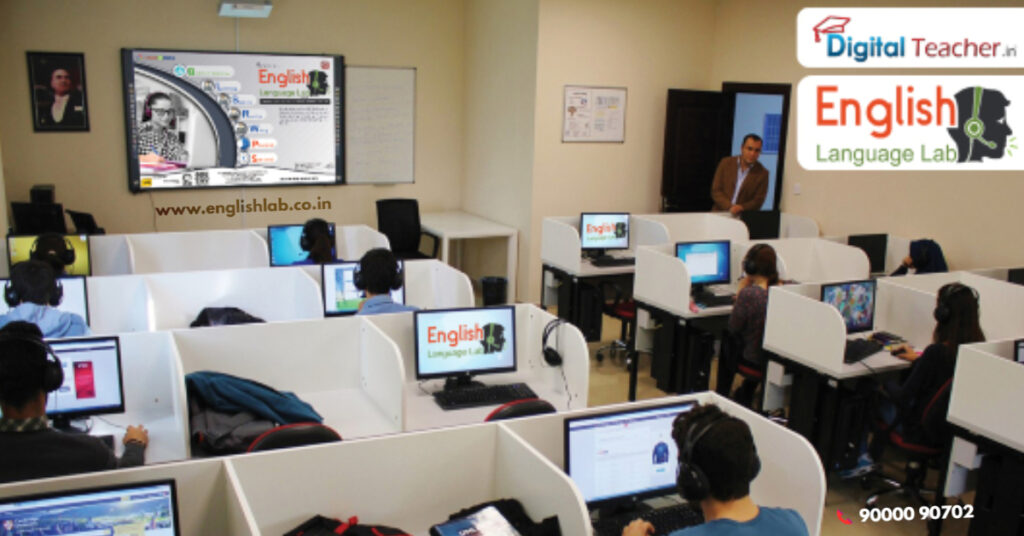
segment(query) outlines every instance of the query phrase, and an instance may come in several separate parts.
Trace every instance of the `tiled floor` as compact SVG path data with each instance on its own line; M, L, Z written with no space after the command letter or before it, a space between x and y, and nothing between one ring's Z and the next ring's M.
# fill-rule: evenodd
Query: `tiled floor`
M821 536L873 536L877 535L896 536L924 536L928 532L923 521L862 522L859 513L870 491L880 487L877 481L870 484L869 490L862 489L859 479L844 481L833 475L828 478L828 488L821 532ZM589 394L589 406L597 406L627 401L628 392L628 374L620 361L606 359L599 365L594 357L596 349L608 342L589 344L591 356L591 368ZM658 389L649 374L650 362L649 356L641 354L637 395L638 400L661 397L667 394ZM947 521L943 525L942 535L966 535L968 524L966 520ZM914 506L916 511L918 506L903 498L896 496L879 500L881 507ZM604 337L609 340L619 335L619 323L605 316ZM884 467L887 475L899 476L903 474L902 462L898 461ZM842 523L836 514L841 511L853 524L848 526ZM969 504L973 501L973 495L969 494L962 499ZM931 470L928 475L933 481L937 476L937 471ZM711 385L716 381L712 376Z

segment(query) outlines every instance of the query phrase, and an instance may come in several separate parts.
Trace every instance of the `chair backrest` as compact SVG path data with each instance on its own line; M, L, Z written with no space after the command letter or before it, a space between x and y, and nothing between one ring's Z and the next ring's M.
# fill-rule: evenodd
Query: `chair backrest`
M921 425L926 439L930 444L937 445L945 444L952 436L952 430L946 419L951 395L951 385L954 378L950 377L935 393L924 408L921 415Z
M98 226L92 214L88 213L69 210L66 211L75 226L76 232L78 234L86 234L90 235L101 234L105 234L104 230Z
M254 452L272 450L307 445L342 441L341 435L328 426L319 423L311 422L309 423L298 423L279 426L267 431L256 438L248 447L247 452Z
M64 217L62 204L56 203L35 203L11 202L11 211L15 234L24 235L40 234L51 232L62 234L67 234L67 229Z
M421 232L421 226L418 205L418 201L414 199L399 199L381 199L376 201L377 207L378 230L386 236L390 242L391 250L397 253L418 250Z
M545 400L536 398L531 398L510 402L498 407L485 418L485 421L492 421L509 419L527 416L551 413L555 413L557 410L553 405Z

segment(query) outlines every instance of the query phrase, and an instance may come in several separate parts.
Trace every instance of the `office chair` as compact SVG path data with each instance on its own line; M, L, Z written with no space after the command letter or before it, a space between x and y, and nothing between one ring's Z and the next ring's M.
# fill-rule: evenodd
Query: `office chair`
M509 419L542 414L555 413L557 410L552 404L545 400L536 398L513 401L500 406L494 410L485 418L485 422Z
M610 292L614 297L610 303L607 299L602 301L602 313L621 321L620 338L598 349L595 356L598 362L602 362L605 356L616 358L622 353L629 354L635 346L633 341L636 317L636 304L634 300L626 297L623 288L617 284L609 281L602 281L599 286L601 297L608 297Z
M64 217L62 204L53 203L35 203L11 202L11 210L14 227L14 235L36 235L51 232L61 234L67 234L67 228Z
M73 211L68 209L64 211L70 216L76 230L76 234L97 235L105 234L105 229L98 226L92 214L83 212Z
M290 424L275 427L265 432L252 441L246 452L256 452L308 445L342 441L341 436L333 429L320 423L311 422Z
M742 405L754 410L760 409L760 402L755 397L758 388L763 386L767 366L771 353L762 351L765 356L763 363L758 364L744 358L744 341L740 336L729 332L723 333L719 354L717 387L716 391ZM732 387L735 374L740 375L743 379L742 384L734 391Z
M413 199L381 199L376 201L377 208L378 230L388 238L391 250L395 256L401 259L413 259L436 258L438 253L440 242L438 237L422 231L417 200ZM419 251L420 238L423 234L433 239L433 249L430 257Z
M879 433L887 433L888 444L904 452L908 457L905 479L901 482L896 479L887 477L879 472L866 475L862 480L862 484L866 484L873 475L879 477L887 487L874 492L865 500L865 507L875 508L880 496L891 493L897 493L908 496L920 504L926 504L920 494L926 493L935 495L937 505L942 498L940 492L944 485L946 462L951 448L952 432L946 420L950 397L952 378L949 378L928 401L922 412L920 421L913 426L897 427L896 423ZM936 464L940 472L940 481L936 490L922 488L929 463Z

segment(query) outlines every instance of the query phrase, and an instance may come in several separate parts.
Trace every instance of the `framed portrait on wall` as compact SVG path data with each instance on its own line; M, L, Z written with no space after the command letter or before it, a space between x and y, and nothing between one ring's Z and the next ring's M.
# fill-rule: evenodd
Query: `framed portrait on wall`
M35 132L55 131L60 132L78 131L87 132L89 127L84 60L84 53L26 52L29 77L33 124Z

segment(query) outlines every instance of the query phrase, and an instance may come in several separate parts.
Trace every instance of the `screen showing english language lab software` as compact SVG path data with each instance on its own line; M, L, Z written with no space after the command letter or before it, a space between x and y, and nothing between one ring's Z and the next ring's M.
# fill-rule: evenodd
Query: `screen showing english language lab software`
M822 285L822 301L831 305L839 311L844 320L848 333L853 333L869 331L873 328L873 317L875 305L875 281L869 280Z
M62 300L56 308L63 312L68 312L80 315L88 325L89 320L87 302L86 280L84 276L68 276L59 278L63 291ZM6 314L10 309L5 300L0 300L0 314ZM10 280L8 279L0 278L0 287L6 287Z
M510 372L515 370L515 338L514 307L503 307L415 312L414 319L416 337L417 379L435 378L467 372Z
M35 498L9 498L0 500L0 536L77 534L81 535L104 534L159 536L177 536L173 487L171 482L159 483L144 483L99 490L82 490Z
M676 243L676 254L685 264L690 275L692 284L715 284L728 283L730 279L730 241L711 241L707 242Z
M360 304L365 300L365 292L356 288L353 281L353 274L359 262L347 262L346 263L328 264L323 265L323 274L322 279L325 310L325 315L334 315L351 314L357 312ZM404 304L405 300L404 284L400 289L390 291L392 302ZM399 269L404 272L404 261L398 260Z
M304 265L314 264L310 258L310 252L303 250L300 245L303 227L302 223L294 225L268 226L268 241L270 256L270 266L277 266ZM335 233L335 223L329 223L329 231L333 236ZM336 251L333 247L331 253L332 258L336 258Z
M609 499L655 493L673 489L676 483L678 460L678 449L671 435L673 422L677 415L693 409L694 402L566 420L567 471L580 490L587 503Z
M65 239L75 253L75 259L74 263L65 267L65 273L69 275L78 275L87 276L91 274L90 253L88 235L65 235ZM29 259L38 235L9 236L7 241L10 266Z
M629 213L588 214L584 212L581 216L580 227L581 249L627 249L629 245Z
M122 377L120 363L118 341L116 337L98 337L78 340L53 340L48 342L60 359L64 374L64 382L60 388L48 394L46 410L48 415L57 415L67 413L99 413L120 410L123 405Z

